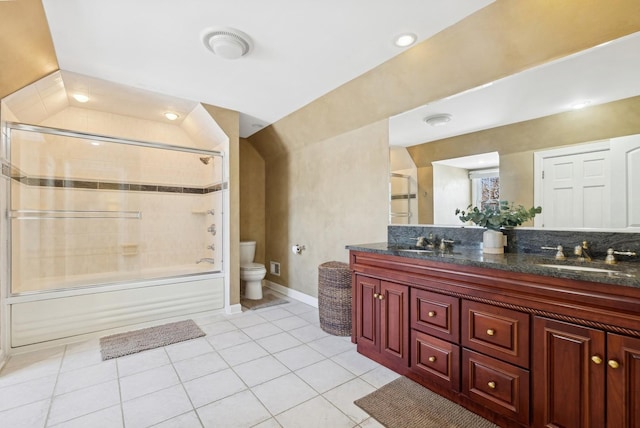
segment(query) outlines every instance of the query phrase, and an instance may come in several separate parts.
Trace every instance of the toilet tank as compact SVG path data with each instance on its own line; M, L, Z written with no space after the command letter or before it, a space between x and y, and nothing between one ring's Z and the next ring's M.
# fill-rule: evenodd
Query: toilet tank
M256 246L256 241L240 241L240 265L247 264L253 262L255 254Z

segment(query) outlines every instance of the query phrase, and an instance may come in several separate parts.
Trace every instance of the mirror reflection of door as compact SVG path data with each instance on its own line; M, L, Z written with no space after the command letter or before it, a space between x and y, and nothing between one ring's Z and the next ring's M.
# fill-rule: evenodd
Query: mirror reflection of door
M546 151L536 152L536 188L541 189L540 199L536 203L544 208L536 226L582 228L611 228L611 175L609 141L601 142Z
M612 184L611 193L611 214L613 227L632 228L640 228L640 134L611 139Z
M390 164L389 187L389 224L418 224L418 210L417 193L418 189L417 178L417 168L407 151L405 147L390 147Z

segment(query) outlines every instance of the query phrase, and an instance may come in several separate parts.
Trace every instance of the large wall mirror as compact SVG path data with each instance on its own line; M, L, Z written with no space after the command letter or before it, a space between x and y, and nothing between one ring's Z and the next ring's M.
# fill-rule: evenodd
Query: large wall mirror
M640 227L640 177L640 81L637 77L640 66L640 32L610 42L429 104L390 118L389 123L390 157L390 224L417 224L462 225L455 215L455 209L497 198L526 206L541 205L544 213L527 226L554 228L624 229L637 231Z

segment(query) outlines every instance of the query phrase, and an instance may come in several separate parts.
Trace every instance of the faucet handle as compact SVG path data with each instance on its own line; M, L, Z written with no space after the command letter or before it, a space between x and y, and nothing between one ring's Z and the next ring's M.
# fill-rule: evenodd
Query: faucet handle
M612 248L608 248L607 251L607 255L605 258L605 263L608 264L616 264L617 262L614 255L637 256L637 253L630 251L616 251Z
M563 251L563 246L559 245L555 247L545 246L541 247L541 249L550 250L556 250L555 259L558 260L565 260L566 258Z

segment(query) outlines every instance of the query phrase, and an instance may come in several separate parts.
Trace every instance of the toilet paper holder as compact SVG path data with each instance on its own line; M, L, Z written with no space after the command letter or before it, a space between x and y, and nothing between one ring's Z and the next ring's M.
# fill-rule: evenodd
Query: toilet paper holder
M291 249L293 254L301 254L303 250L307 249L306 248L305 245L294 244Z

